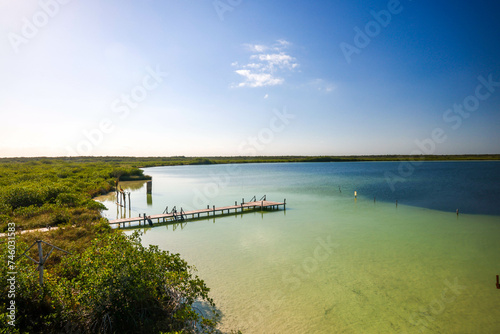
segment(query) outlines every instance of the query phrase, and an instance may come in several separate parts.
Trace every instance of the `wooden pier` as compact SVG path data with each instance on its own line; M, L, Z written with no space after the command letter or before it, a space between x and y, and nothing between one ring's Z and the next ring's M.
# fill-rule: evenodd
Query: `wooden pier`
M145 214L139 217L110 220L109 224L118 228L146 226L153 226L156 220L156 224L167 223L171 223L196 219L220 216L231 214L244 213L251 212L257 210L278 210L281 208L286 209L286 199L282 202L266 201L265 196L260 201L242 202L242 203L229 206L219 207L212 206L211 208L207 204L207 208L189 211L185 211L181 208L179 212L175 207L169 213L166 208L163 214L151 215L149 216ZM132 225L130 223L138 223Z

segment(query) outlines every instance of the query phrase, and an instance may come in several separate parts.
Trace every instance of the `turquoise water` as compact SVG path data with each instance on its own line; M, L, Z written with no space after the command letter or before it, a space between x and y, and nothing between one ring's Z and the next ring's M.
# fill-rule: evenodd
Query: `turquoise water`
M153 194L148 200L145 187L131 191L131 211L119 215L153 214L162 212L166 205L192 209L207 205L224 206L266 194L269 200L287 200L287 211L257 212L144 229L143 244L157 244L167 250L180 253L189 263L197 267L199 275L211 289L211 294L223 314L222 330L239 329L248 333L500 333L500 291L495 288L495 276L500 273L500 241L500 215L482 215L482 208L497 207L497 191L494 186L499 184L497 163L448 163L424 163L391 190L385 179L385 171L397 171L398 163L270 164L162 167L146 169L146 174L153 175ZM116 207L112 199L107 202L109 218L116 218ZM486 199L476 197L484 192L489 194ZM461 213L457 216L455 211L458 207Z

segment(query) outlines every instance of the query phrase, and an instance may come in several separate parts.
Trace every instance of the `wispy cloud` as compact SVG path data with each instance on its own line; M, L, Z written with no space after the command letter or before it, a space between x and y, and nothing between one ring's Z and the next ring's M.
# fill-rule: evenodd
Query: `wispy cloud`
M239 87L246 87L244 86L254 87L273 86L282 84L285 80L282 78L277 78L273 77L271 73L255 73L250 70L246 70L245 69L234 71L238 74L242 76L247 80L238 84Z
M325 93L330 93L336 90L337 89L337 85L330 82L326 80L319 78L309 81L307 85L320 92Z
M253 52L264 52L268 50L270 48L264 45L254 44L244 44L245 47L248 51Z
M241 65L237 62L233 62L232 66L239 68L234 72L243 77L244 81L234 85L237 87L257 87L281 85L285 80L280 75L293 71L299 66L295 58L290 55L287 50L292 44L285 40L277 40L273 45L251 44L244 44L245 48L252 53L249 57L249 61L245 64Z

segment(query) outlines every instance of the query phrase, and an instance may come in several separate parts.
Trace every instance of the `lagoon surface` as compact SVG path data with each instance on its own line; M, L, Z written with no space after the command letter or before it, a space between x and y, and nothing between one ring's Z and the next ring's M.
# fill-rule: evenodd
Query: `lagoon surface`
M496 289L496 275L500 273L500 162L425 162L410 172L399 173L400 162L359 162L354 163L295 163L186 166L147 168L144 173L153 176L153 193L148 198L145 185L132 184L131 195L132 209L125 212L117 208L112 197L102 199L109 209L105 214L112 219L123 216L161 213L167 205L187 210L215 205L224 206L266 194L269 201L287 201L287 210L256 212L143 229L143 244L156 244L166 250L179 254L198 269L198 274L211 289L211 295L223 315L222 330L238 329L248 333L500 333L500 290Z

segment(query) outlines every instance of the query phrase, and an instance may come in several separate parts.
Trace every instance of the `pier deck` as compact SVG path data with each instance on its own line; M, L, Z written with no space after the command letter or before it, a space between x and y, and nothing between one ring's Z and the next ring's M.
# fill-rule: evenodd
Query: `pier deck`
M281 208L286 209L286 199L282 202L278 202L264 200L260 201L255 201L228 206L220 207L214 207L210 208L208 205L206 209L201 209L189 211L182 211L153 215L148 215L139 217L110 220L109 224L119 228L126 227L127 223L131 227L141 226L143 224L153 226L155 219L157 224L162 223L176 222L202 218L207 217L212 217L226 215L232 213L244 213L259 210L269 209L274 210L278 210ZM137 224L131 225L131 223L139 223Z

